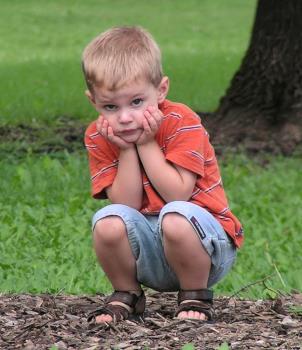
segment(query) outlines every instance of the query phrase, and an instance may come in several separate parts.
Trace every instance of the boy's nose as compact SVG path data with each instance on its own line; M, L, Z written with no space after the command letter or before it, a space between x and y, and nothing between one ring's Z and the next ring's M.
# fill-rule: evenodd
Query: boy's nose
M132 117L130 112L126 110L121 110L119 114L119 121L122 123L126 123L131 122L133 118Z

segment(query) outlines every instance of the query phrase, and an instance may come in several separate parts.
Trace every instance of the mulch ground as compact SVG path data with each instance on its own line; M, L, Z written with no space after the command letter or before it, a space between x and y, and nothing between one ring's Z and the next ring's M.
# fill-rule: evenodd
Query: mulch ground
M216 349L224 342L228 343L230 349L302 349L302 294L294 294L273 300L262 300L254 301L235 298L219 298L215 300L215 304L217 316L215 321L206 323L199 321L174 319L173 315L175 308L175 293L163 293L147 292L147 310L143 319L125 321L112 325L92 325L87 323L86 316L104 300L104 295L85 296L10 294L0 294L0 349L8 350L13 349L37 350L48 349L55 345L57 349L85 349L89 350L98 349L121 349L125 350L144 349L180 349L184 344L193 343L196 349Z

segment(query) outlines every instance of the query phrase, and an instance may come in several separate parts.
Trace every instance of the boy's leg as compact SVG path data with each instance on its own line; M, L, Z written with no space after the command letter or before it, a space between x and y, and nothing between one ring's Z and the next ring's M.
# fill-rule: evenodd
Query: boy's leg
M147 218L136 210L127 206L119 204L112 204L97 211L92 220L93 228L93 238L95 251L99 261L103 269L115 290L127 292L125 293L118 293L118 299L123 301L132 307L130 308L123 304L130 314L133 312L138 313L142 313L145 297L139 284L144 284L147 286L157 286L157 275L153 272L159 270L164 260L164 253L158 258L158 241L154 235L159 235L157 229L158 221L158 217ZM101 315L97 309L92 318L99 322L110 322L113 318L106 312L105 314L101 309L102 317L95 317L96 314ZM116 303L117 295L115 292L108 300L104 307L107 309L107 304L121 305ZM153 270L152 268L156 261L157 263Z
M146 231L146 224L142 215L134 209L121 204L114 204L103 208L96 213L93 218L93 241L96 254L101 266L111 283L115 291L127 293L119 293L117 298L115 293L109 300L108 304L121 306L130 313L134 312L133 307L128 307L134 303L136 298L132 295L141 296L140 301L144 298L140 284L137 279L136 259L138 258L139 244L136 239L137 228ZM104 312L95 316L96 323L111 322L114 318L108 313ZM126 301L125 302L117 301L115 299ZM128 292L131 292L130 296Z
M191 224L188 222L186 218L176 213L165 214L162 222L163 240L164 249L167 260L170 266L178 277L181 289L184 290L197 290L207 288L208 280L211 267L211 258L203 247ZM184 311L179 313L178 317L204 320L206 318L204 314L196 311Z
M130 292L139 296L141 293L141 288L136 278L136 262L130 247L125 225L122 220L122 219L117 216L110 216L102 219L97 222L94 228L93 235L94 248L98 259L103 270L107 276L115 290ZM112 316L108 314L102 314L95 317L96 323L112 322L113 320ZM129 312L133 311L125 304L114 300L111 305L119 305L126 308Z
M130 247L125 225L120 217L116 216L110 216L102 219L97 222L94 228L93 237L94 248L99 262L103 270L109 279L114 289L119 291L140 290L140 286L136 279L136 262Z
M221 226L214 217L203 209L191 203L178 201L167 204L163 209L161 213L161 221L162 237L165 255L170 266L177 276L181 290L195 290L204 289L218 281L228 270L234 261L236 255L235 250ZM205 314L191 310L178 313L178 318L187 318L206 319Z

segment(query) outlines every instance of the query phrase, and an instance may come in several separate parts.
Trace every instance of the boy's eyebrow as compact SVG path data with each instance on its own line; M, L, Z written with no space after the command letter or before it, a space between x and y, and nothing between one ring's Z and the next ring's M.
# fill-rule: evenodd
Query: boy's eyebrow
M105 103L113 103L112 100L113 99L101 98L100 98L99 97L98 102Z
M97 100L100 102L105 103L111 102L115 99L112 97L102 96L98 96Z
M138 97L145 97L146 94L143 90L142 92L134 93L136 94L132 95L132 99L134 99Z
M105 103L110 103L114 104L114 98L109 98L101 96L98 100L100 101L98 102ZM135 99L139 97L145 97L145 93L144 92L140 92L129 96L129 100L131 100Z
M135 100L134 99L145 97L144 96L143 94L135 94L137 95L133 95L131 98L131 100Z

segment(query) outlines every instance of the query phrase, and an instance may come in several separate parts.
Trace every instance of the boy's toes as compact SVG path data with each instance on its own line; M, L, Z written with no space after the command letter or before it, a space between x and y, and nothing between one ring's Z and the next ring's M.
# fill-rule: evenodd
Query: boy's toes
M113 321L113 318L109 315L105 314L101 314L103 315L96 316L95 321L97 324L108 323L109 323Z
M207 319L206 315L202 313L195 311L181 311L177 316L177 318L182 319L190 319L205 320Z

